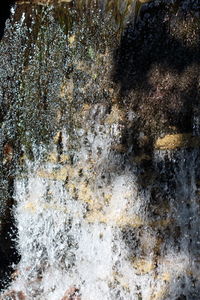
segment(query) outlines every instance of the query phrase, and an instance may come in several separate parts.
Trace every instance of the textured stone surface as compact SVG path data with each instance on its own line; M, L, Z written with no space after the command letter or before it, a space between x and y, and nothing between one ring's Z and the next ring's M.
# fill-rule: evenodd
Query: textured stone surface
M158 138L155 143L155 148L160 150L164 150L171 149L171 150L181 148L192 148L199 147L200 145L200 137L198 136L193 136L192 134L188 133L179 134L167 135L162 138Z
M200 278L198 269L199 244L199 144L198 61L198 31L192 9L179 8L179 2L154 1L140 8L140 17L135 24L129 22L122 38L119 38L123 17L115 8L117 2L110 1L110 10L116 14L114 19L95 19L85 13L84 18L74 14L76 28L69 34L69 11L57 6L48 20L45 6L34 12L26 0L17 7L15 18L19 20L24 8L26 12L24 24L34 22L26 40L26 26L22 25L22 37L17 39L13 28L8 32L7 52L3 51L2 65L6 71L2 75L1 91L4 96L4 111L8 112L3 126L5 142L2 147L4 172L4 187L13 187L10 163L15 163L20 168L15 176L17 182L25 194L23 198L19 192L18 223L23 215L32 220L20 232L20 238L26 231L28 242L32 237L26 227L30 226L36 235L37 247L25 243L22 237L23 250L28 245L35 252L38 246L44 249L42 234L46 225L37 230L38 223L50 219L57 222L55 228L50 224L46 232L56 230L64 218L65 223L49 246L55 245L55 264L60 263L64 269L63 257L57 259L57 245L61 232L73 227L82 229L83 234L77 244L86 238L84 246L94 241L102 251L110 250L109 256L116 260L106 278L114 299L122 293L122 299L129 299L132 291L139 299L152 300L175 299L185 293L193 300L199 294ZM79 249L69 235L61 241L66 247L68 266L66 272L77 262L67 256ZM92 266L99 251L92 252L91 256L82 249L78 260ZM38 158L38 151L44 152L40 162L32 171L27 168ZM3 61L10 61L15 53L18 59L13 61L12 69L3 65ZM101 283L107 266L107 260L99 276ZM106 244L107 229L113 234ZM55 189L63 197L58 198L51 192ZM15 76L11 87L6 85L11 77ZM10 246L3 241L4 254ZM4 206L10 208L13 203L8 201ZM100 266L101 256L93 269ZM46 21L40 26L40 16ZM138 292L133 283L133 277L138 286ZM35 266L39 273L43 266ZM11 43L15 37L18 43ZM5 228L3 220L0 225Z

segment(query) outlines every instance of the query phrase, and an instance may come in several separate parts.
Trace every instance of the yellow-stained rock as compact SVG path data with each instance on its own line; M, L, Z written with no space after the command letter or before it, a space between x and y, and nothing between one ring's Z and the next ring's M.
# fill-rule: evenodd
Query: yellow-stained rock
M199 147L200 145L200 137L196 136L191 135L193 134L187 133L184 133L180 134L176 134L166 135L162 138L158 138L155 143L155 149L164 150L171 150L179 148L195 147Z
M138 227L144 225L144 221L143 221L137 216L131 217L133 218L128 218L125 216L116 217L114 214L107 213L100 211L95 210L93 211L92 211L87 215L86 220L90 223L98 222L101 223L111 224L116 225L121 227L125 226Z
M36 203L32 202L27 202L24 206L25 209L33 213L36 211L37 207L36 208Z
M47 160L48 162L53 163L57 163L58 161L58 156L57 152L52 152L48 155Z
M67 208L61 205L59 205L48 203L39 203L39 204L36 202L30 201L26 203L25 202L24 209L32 213L35 213L39 208L46 209L50 209L63 212L67 213Z
M38 176L44 178L55 180L58 180L65 181L66 178L68 173L68 169L66 167L62 167L64 168L61 168L57 170L51 171L53 172L49 172L45 170L38 170L37 175Z
M142 226L146 226L155 228L160 227L165 227L169 225L172 221L171 219L163 219L155 221L146 221L144 220L140 217L136 215L132 216L121 215L119 216L114 215L107 212L97 211L94 210L89 213L86 218L90 223L97 222L109 224L113 224L120 227L129 226L135 228ZM95 208L98 206L97 204ZM94 204L93 207L94 209Z
M93 223L97 222L102 223L108 223L107 216L102 213L101 213L97 211L94 211L90 212L88 215L87 213L86 220L89 223Z
M155 267L155 263L151 260L143 259L137 259L133 260L132 264L134 268L135 269L137 274L142 275L146 274L154 270L156 266Z
M48 155L47 160L47 162L54 163L61 163L68 162L70 158L68 154L63 154L59 156L58 157L58 153L56 152L52 152Z
M105 122L107 124L111 125L115 123L123 122L125 119L125 112L121 109L119 108L117 104L114 104L112 107L111 113L106 117Z
M71 35L73 36L69 36L68 39L68 40L71 46L75 41L75 35Z
M158 279L162 279L160 280L165 281L170 282L172 277L170 273L169 272L166 272L162 273L159 277L158 275Z
M77 186L78 192L78 198L82 201L86 203L91 204L91 205L94 204L94 197L92 192L90 188L87 184L83 183L82 183Z
M106 194L104 195L104 199L106 203L109 203L112 197L112 196L111 192L110 194Z
M67 154L64 154L60 155L59 163L60 162L61 163L68 162L70 160L70 156Z
M57 144L59 140L61 132L59 131L58 131L53 138L54 143Z
M164 285L164 286L158 289L158 291L154 292L152 296L151 295L150 300L164 300L167 294L168 290L168 285Z
M144 220L138 216L137 215L133 216L130 217L125 215L122 215L116 219L116 223L117 225L122 227L127 226L133 227L134 228L139 227L145 224Z

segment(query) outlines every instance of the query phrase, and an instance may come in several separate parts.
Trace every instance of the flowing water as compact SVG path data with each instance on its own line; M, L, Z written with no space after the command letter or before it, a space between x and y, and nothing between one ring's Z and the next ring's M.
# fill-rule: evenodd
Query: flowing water
M119 26L114 23L110 13L104 18L100 9L92 22L96 33L89 30L87 17L82 17L78 24L70 25L67 31L55 17L54 6L43 7L38 6L29 11L29 19L27 23L25 13L16 21L12 21L16 14L16 9L12 7L11 20L7 22L4 38L0 45L1 59L1 96L7 109L1 129L2 144L6 141L15 141L12 163L15 164L14 173L14 203L12 209L17 229L16 248L21 257L19 263L12 266L15 271L2 299L21 299L60 300L71 287L76 287L81 300L146 300L199 299L200 291L200 279L199 260L200 256L199 185L199 148L163 150L154 149L151 154L151 163L145 167L138 163L137 151L133 143L125 150L122 141L126 126L124 118L130 122L137 122L137 115L131 110L123 110L115 101L115 92L112 84L107 81L112 68L112 51L116 45L107 37L115 33L117 42ZM198 117L195 118L193 135L198 135L199 129ZM7 155L2 163L5 167L10 162ZM70 15L77 18L76 12L72 10ZM139 133L142 140L144 133ZM41 23L38 28L38 17ZM9 291L17 293L12 295Z

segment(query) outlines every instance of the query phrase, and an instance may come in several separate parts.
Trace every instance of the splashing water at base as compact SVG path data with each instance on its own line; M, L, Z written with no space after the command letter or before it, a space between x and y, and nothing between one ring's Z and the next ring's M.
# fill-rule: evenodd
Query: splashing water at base
M180 180L180 185L177 189L176 198L171 199L171 212L169 212L166 220L160 219L152 220L145 211L149 198L149 193L141 194L137 187L134 172L126 169L118 177L114 172L112 183L108 186L103 186L101 193L110 193L110 199L106 206L98 206L101 196L93 190L93 195L81 196L81 182L77 183L77 191L67 190L66 175L62 172L63 164L39 161L34 162L26 161L26 173L17 179L15 183L15 197L17 205L15 211L15 216L19 232L18 243L19 250L22 257L17 269L17 277L10 287L10 290L23 291L27 299L62 299L66 291L74 287L78 289L82 299L92 300L115 299L160 299L170 291L170 297L175 297L181 289L182 278L179 285L169 287L169 282L187 275L191 267L190 254L187 250L189 246L187 236L188 232L187 225L182 221L190 218L184 214L192 213L180 201L180 207L173 201L185 195L184 189L184 181L189 177L178 174L184 170L179 164L176 175ZM183 239L179 241L180 245L175 251L172 239L159 261L155 256L155 248L158 241L157 228L164 228L175 215L182 232ZM166 171L166 162L176 159L168 152L164 153L158 151L155 155L155 160L158 165L162 162L162 172ZM87 159L84 163L85 150L78 152L83 175L88 171ZM192 236L196 235L196 227L195 222L191 229ZM95 184L102 184L102 180L96 179ZM190 161L195 161L195 157L189 157ZM185 156L184 150L179 156ZM75 174L73 180L79 180ZM196 209L194 201L192 211ZM78 163L73 167L78 170ZM107 144L108 138L107 134L105 141ZM104 156L109 155L105 150ZM69 167L66 162L65 169ZM74 172L71 167L70 172Z

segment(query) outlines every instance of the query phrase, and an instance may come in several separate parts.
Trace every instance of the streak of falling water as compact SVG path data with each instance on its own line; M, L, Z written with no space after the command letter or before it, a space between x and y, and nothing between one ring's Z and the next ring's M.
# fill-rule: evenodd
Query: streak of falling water
M31 51L27 54L27 35L34 27L34 17L31 29L26 27L24 16L14 25L8 24L4 43L1 49L3 56L1 72L2 78L13 77L15 82L11 85L3 83L1 87L1 94L7 102L12 98L9 111L5 118L2 133L4 139L18 139L24 154L22 165L15 172L14 214L18 230L17 247L21 257L19 264L15 266L17 275L7 290L22 291L28 300L60 300L68 289L75 287L80 290L81 300L126 300L175 299L183 293L190 299L197 299L190 274L195 274L197 280L200 275L194 260L199 256L199 220L196 219L199 213L196 179L198 175L198 162L199 150L187 150L163 151L155 150L153 154L154 181L142 190L137 176L138 168L134 162L127 164L123 155L114 151L120 144L124 128L120 113L115 106L111 113L104 102L99 83L95 80L99 72L105 71L96 69L93 57L95 53L90 40L85 44L77 43L77 48L73 45L77 32L73 27L69 40L54 19L51 7L43 9L42 16L49 27L42 25L35 42L31 46ZM161 211L153 216L154 204L151 197L153 189L157 191L156 207ZM12 62L8 64L10 52L14 52ZM70 77L70 69L73 65L75 75ZM28 66L22 59L28 55L29 61ZM8 50L6 46L6 39L10 39ZM88 69L95 71L92 77ZM99 53L98 60L105 56ZM77 33L84 35L83 29ZM87 60L82 59L86 54Z
M175 221L175 228L180 228L180 241L170 237L162 254L162 258L157 269L157 279L155 283L155 274L153 270L147 273L138 275L137 263L134 269L130 257L130 246L132 250L132 255L136 256L136 262L140 263L141 255L134 237L137 233L138 224L134 224L135 229L125 232L126 236L124 241L120 227L124 217L126 224L138 214L146 224L141 241L148 244L149 249L153 249L157 233L150 229L148 218L141 210L149 200L148 194L142 195L138 192L134 177L129 170L125 170L120 176L116 176L110 188L111 198L109 206L104 209L105 221L98 220L98 213L95 220L88 222L87 215L87 206L73 198L66 190L62 181L51 177L56 166L51 163L27 162L26 176L16 180L15 187L17 204L15 214L19 232L18 245L22 257L18 267L19 276L12 285L12 289L22 291L26 294L28 299L61 299L65 291L74 286L80 288L81 299L138 299L138 294L144 299L149 299L153 289L160 291L163 287L162 275L169 274L173 280L169 288L169 299L174 299L185 290L187 296L187 288L193 284L187 275L191 271L198 276L199 271L193 263L199 254L195 252L199 238L199 224L194 217L198 209L194 193L196 189L194 179L195 166L198 153L187 153L181 150L177 153L163 152L155 152L155 163L162 166L161 173L167 173L170 164L171 171L174 177L171 184L176 181L177 185L173 194L172 187L168 187L169 182L163 183L163 189L170 193L170 209L167 217ZM154 254L150 252L148 258L148 265L150 269L155 262ZM79 156L84 161L84 151L79 151ZM189 160L191 169L186 168ZM128 201L130 193L132 202ZM107 134L104 143L109 138Z

